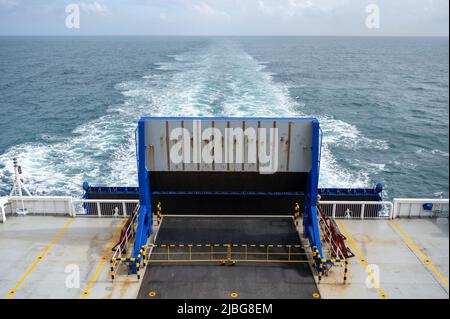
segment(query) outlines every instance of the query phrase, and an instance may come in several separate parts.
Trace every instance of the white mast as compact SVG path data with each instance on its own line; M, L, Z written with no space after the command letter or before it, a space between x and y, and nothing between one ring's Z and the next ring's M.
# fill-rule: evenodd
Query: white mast
M22 169L20 165L18 163L17 158L13 158L14 170L14 184L10 194L10 196L19 196L21 199L22 205L22 209L17 209L17 213L21 215L25 215L28 213L27 208L26 210L24 206L23 195L22 189L27 195L28 196L32 196L31 194L24 184L22 178L21 180Z

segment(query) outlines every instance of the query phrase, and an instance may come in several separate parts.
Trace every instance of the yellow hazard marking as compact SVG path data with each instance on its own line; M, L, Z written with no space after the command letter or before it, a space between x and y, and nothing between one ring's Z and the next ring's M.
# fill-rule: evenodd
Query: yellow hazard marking
M355 243L351 237L342 223L343 222L337 221L338 224L344 233L344 234L358 257L365 268L375 287L376 287L381 298L386 299L388 298L387 295L381 288L374 276L371 270L370 270L366 261L357 247Z
M72 217L65 225L62 229L58 234L46 248L44 251L36 260L17 284L9 293L6 298L7 299L11 298L16 292L17 290L31 273L45 256L51 248L57 241L74 220Z
M230 297L235 298L239 297L238 296L238 293L234 292L232 292L231 294L230 292Z
M86 289L83 293L82 295L82 299L85 299L88 295L94 283L98 277L103 266L108 256L111 251L114 244L116 243L121 231L124 226L126 222L126 221L127 220L123 221L121 225L117 231L115 235L109 244L108 248L102 258L100 263L97 268L93 276Z
M444 284L448 287L449 285L448 281L445 278L435 267L431 262L430 260L418 247L406 234L399 225L395 221L391 220L391 223L404 238L409 244L419 255L424 261L426 265L428 265L431 270L439 277Z

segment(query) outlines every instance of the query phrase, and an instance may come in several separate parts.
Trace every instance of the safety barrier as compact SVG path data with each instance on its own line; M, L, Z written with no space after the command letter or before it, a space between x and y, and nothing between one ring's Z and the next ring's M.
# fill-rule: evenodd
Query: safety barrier
M393 206L392 202L386 201L375 202L359 201L320 201L323 213L329 217L336 219L393 219Z
M327 259L322 257L317 249L313 250L314 268L316 269L318 276L318 283L320 284L323 278L329 270L333 267L341 266L343 269L343 285L347 282L349 266L348 262L346 258L331 258Z
M323 213L321 206L319 204L318 208L319 214L319 226L321 234L322 248L323 254L332 258L345 259L350 258L355 256L350 250L345 244L346 237L341 233L339 228L335 221Z
M147 254L150 258L145 261L145 263L195 263L210 262L224 264L228 263L233 264L246 262L249 263L258 263L262 262L271 263L312 263L307 258L308 253L303 250L310 245L283 245L243 244L164 244L158 245L152 244L146 246L146 251L150 252Z
M18 209L26 209L27 213L31 215L59 215L64 216L105 217L128 217L134 211L140 200L96 200L78 199L68 196L24 196L22 197L15 196L11 197L2 198L2 202L0 214L5 214L4 221L7 215L12 215L16 213Z
M343 271L344 283L347 281L348 265L347 259L355 256L345 244L346 238L341 233L335 221L324 213L321 202L318 202L317 207L319 229L321 237L322 249L322 256L316 247L312 247L313 263L313 267L317 270L318 276L318 282L320 283L324 275L333 267L343 266ZM295 225L298 226L300 221L301 213L299 204L297 202L294 206L294 217L293 217ZM324 256L328 256L328 258L324 257Z
M138 204L140 200L124 200L120 199L104 200L95 200L79 199L68 196L26 196L20 197L15 196L1 198L0 213L0 217L4 222L7 216L15 214L18 209L26 208L28 214L43 215L63 215L93 217L128 217ZM401 217L440 217L443 215L448 218L449 204L449 199L394 199L393 202L385 201L379 202L357 201L319 201L324 214L334 219L343 219L347 218L358 219L391 219ZM299 213L294 213L295 223L299 222ZM297 211L299 212L300 206Z
M115 257L111 258L110 263L110 271L111 279L114 280L116 276L118 268L122 265L125 264L129 266L130 267L134 267L136 268L136 272L137 280L139 281L141 277L141 268L146 266L145 261L145 249L143 246L139 252L136 258L130 257L131 258L121 257Z
M136 208L139 203L139 200L95 200L82 199L78 200L72 200L73 206L74 215L88 217L128 217Z
M114 280L115 275L121 263L130 263L136 261L130 259L126 257L127 255L128 249L133 243L136 233L136 226L139 215L139 205L138 205L121 231L119 242L112 248L114 252L110 260L110 267L112 280Z
M14 214L19 210L26 210L27 214L36 215L66 215L73 216L74 214L72 203L72 197L66 196L23 196L21 197L17 196L7 197L7 205L5 205L5 215L10 215Z
M449 199L400 199L396 198L393 202L393 212L393 218L410 217L448 217L449 209Z
M130 267L136 267L136 271L137 279L140 281L141 269L148 264L168 264L172 263L181 264L204 263L214 263L232 266L238 263L309 263L317 271L319 284L329 267L336 265L342 265L344 276L344 283L347 281L348 263L345 258L334 258L326 259L321 256L316 248L309 245L304 245L294 244L290 245L266 244L150 244L142 247L138 254L137 258L131 258L121 257L117 254L111 259L110 263L111 279L114 280L119 266L124 264Z

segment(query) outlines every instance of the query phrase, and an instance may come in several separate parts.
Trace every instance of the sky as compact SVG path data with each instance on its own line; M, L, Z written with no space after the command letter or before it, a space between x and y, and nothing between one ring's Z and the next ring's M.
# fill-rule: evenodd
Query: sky
M82 0L0 0L0 35L281 35L291 35L310 36L319 35L350 36L448 36L449 22L449 0ZM70 24L69 29L66 22L73 11L66 12L66 6L76 4L79 11L79 25ZM70 16L70 21L76 21Z

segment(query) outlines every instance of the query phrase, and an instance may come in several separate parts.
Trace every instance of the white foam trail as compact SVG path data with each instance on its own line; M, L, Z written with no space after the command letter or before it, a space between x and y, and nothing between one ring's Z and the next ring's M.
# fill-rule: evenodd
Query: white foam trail
M104 116L79 126L73 133L71 138L61 140L49 138L46 143L16 145L0 156L0 188L3 192L11 186L12 165L11 158L18 157L24 169L25 182L34 194L74 194L81 193L81 184L85 179L96 185L125 185L132 186L137 184L134 133L138 118L143 115L164 116L271 116L275 117L300 115L302 105L299 99L291 99L287 86L275 82L271 74L265 70L266 66L255 60L232 41L222 41L205 48L201 48L173 56L173 61L158 63L158 70L137 80L124 82L117 85L116 89L121 91L126 99L123 104L111 106ZM356 127L342 121L324 116L319 119L324 132L320 183L321 187L362 187L369 186L371 182L369 177L372 171L385 169L381 166L361 165L361 169L348 170L338 163L329 148L335 147L354 149L367 147L385 150L389 146L383 141L373 140L363 136Z
M449 157L449 153L438 149L434 149L430 152L434 155L439 155L445 157Z

